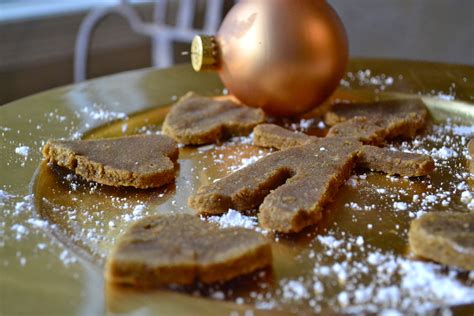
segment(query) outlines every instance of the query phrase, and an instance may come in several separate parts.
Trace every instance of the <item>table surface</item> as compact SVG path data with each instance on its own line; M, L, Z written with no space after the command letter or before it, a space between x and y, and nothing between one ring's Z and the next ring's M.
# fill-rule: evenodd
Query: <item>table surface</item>
M196 73L186 64L166 69L159 70L147 69L128 72L51 90L10 103L0 108L0 211L0 267L0 314L9 315L25 314L46 315L91 315L106 313L102 270L77 257L42 229L44 223L36 218L31 195L31 181L41 159L40 150L46 139L77 136L122 115L138 112L153 107L170 103L185 92L190 91L209 95L222 93L223 86L215 73ZM436 96L441 100L449 100L459 107L469 107L474 101L474 67L412 61L365 59L352 59L341 88L348 84L353 89L372 91L385 91ZM155 299L160 311L176 312L177 308L181 314L205 313L211 309L215 314L239 307L231 303L203 307L203 299L196 299L177 307L175 294L166 292Z

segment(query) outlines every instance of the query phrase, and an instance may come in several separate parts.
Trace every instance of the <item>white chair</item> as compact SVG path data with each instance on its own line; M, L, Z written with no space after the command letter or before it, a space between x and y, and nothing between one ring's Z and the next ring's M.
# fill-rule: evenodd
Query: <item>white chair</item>
M117 14L126 19L132 30L139 34L149 36L152 40L152 63L154 67L161 68L173 65L173 41L179 41L190 42L195 34L215 34L221 21L224 0L207 0L203 29L193 29L193 19L196 7L196 0L179 0L176 21L176 26L172 26L166 25L166 14L169 0L155 0L153 19L153 23L145 23L140 17L136 11L126 0L123 0L116 5L105 7L101 7L94 9L85 17L80 26L76 40L74 62L74 81L79 82L86 79L89 44L92 32L98 23L105 17L110 14Z

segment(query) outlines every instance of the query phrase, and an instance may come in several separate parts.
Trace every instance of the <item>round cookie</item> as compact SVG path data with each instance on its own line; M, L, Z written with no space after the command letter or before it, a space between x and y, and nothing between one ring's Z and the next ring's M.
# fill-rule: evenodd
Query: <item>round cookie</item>
M474 270L474 213L446 212L431 212L413 221L411 224L409 232L409 242L411 250L417 255L435 261L448 265L456 266L468 270Z

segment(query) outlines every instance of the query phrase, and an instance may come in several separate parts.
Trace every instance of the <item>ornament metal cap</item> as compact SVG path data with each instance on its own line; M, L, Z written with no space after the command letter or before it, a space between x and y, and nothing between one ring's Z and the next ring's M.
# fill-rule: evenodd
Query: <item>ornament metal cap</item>
M219 65L219 51L218 44L216 40L215 36L200 35L196 35L193 39L191 45L191 62L193 67L195 71L212 70L218 69Z

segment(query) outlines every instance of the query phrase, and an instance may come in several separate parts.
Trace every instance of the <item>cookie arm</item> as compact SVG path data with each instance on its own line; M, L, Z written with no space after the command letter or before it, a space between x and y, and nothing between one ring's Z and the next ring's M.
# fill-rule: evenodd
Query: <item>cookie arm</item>
M362 149L357 165L358 167L365 168L386 173L392 175L397 175L413 177L421 176L425 176L432 172L435 166L433 160L430 156L412 153L400 152L374 146L366 145Z
M198 189L198 191L189 198L188 205L192 208L196 209L199 214L221 214L233 209L241 211L254 209L258 207L266 196L274 189L283 184L293 173L290 169L284 166L285 156L281 151L263 158L251 165L232 173L216 182L204 186Z
M369 145L365 145L359 157L356 166L382 172L393 175L397 174L403 176L415 177L418 176L426 176L434 170L434 163L431 157L424 155L394 151L387 149ZM319 138L298 132L294 132L273 124L262 124L254 128L254 144L263 147L271 147L279 149L285 149L305 144L311 141L317 141Z
M272 147L278 149L286 149L288 148L306 144L310 141L318 139L317 137L310 136L303 133L291 131L289 130L273 124L262 124L255 127L253 131L254 137L254 144L258 146L265 147Z

